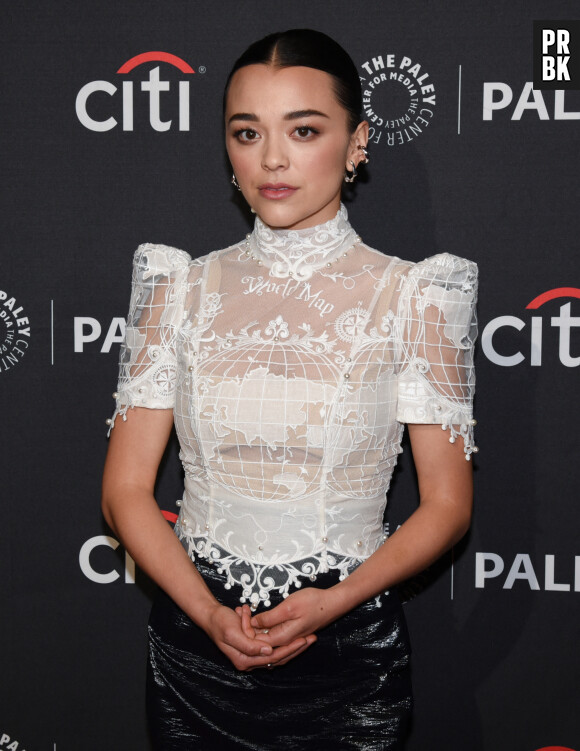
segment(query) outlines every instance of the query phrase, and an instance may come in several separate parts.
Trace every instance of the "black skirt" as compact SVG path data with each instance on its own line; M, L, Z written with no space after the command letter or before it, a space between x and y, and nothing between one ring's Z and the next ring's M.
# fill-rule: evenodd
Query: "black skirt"
M399 601L394 591L363 604L319 632L317 642L289 663L271 670L257 669L247 673L238 671L200 628L161 590L153 606L149 626L149 659L147 679L147 712L153 748L157 751L217 751L225 750L280 751L284 749L299 751L392 751L403 749L411 712L410 653L407 629ZM224 589L223 579L214 568L201 561L196 564L215 597L224 604L233 608L240 604L238 588ZM305 579L303 586L330 587L338 581L338 571L318 576L315 582ZM272 608L282 599L272 594Z

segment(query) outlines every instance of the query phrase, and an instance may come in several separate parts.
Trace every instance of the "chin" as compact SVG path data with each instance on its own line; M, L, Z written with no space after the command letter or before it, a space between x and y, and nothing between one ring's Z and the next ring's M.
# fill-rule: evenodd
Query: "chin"
M290 210L289 207L265 205L259 205L254 207L261 220L270 227L280 229L291 229L294 225L303 221L307 218L303 212L299 212L295 210Z

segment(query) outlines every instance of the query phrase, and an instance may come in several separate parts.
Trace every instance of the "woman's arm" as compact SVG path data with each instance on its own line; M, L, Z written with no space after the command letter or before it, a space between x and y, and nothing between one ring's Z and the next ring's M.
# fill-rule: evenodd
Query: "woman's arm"
M411 424L409 431L419 485L420 505L404 524L386 540L382 546L343 581L326 590L308 588L294 593L275 608L252 618L251 623L257 628L269 628L268 640L274 645L281 644L299 635L313 633L365 601L422 570L438 558L464 535L469 526L472 508L472 463L465 460L462 440L450 445L448 431L443 431L440 425Z
M130 410L126 421L118 417L112 430L103 478L102 508L105 519L142 570L164 589L167 593L195 623L203 629L239 670L247 670L288 659L306 649L317 637L309 635L293 639L278 650L251 636L251 630L243 627L242 621L235 611L220 604L213 596L174 533L161 514L154 497L154 487L160 462L166 447L173 424L173 411L168 409L150 409L137 407Z

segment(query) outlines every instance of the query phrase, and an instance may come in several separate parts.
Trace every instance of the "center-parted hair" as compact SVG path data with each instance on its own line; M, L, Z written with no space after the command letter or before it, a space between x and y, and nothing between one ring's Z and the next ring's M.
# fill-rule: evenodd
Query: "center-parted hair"
M295 29L268 35L249 46L246 50L235 62L227 80L224 93L224 112L229 87L234 73L245 66L256 64L265 64L280 68L303 66L323 71L332 76L334 84L334 92L338 101L347 112L349 132L354 132L361 121L362 99L360 81L357 69L347 52L329 36L319 31L308 29Z

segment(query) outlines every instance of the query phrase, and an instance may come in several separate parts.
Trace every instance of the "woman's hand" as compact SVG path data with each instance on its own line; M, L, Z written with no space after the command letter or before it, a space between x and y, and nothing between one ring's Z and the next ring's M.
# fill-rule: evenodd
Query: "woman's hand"
M250 620L250 608L246 605L236 612L225 606L219 605L211 612L204 629L217 646L228 658L237 670L248 671L262 667L272 667L285 663L307 649L317 638L313 635L295 637L277 646L267 641L268 634L259 631L252 627Z
M291 594L281 603L275 607L252 617L250 623L260 638L267 638L268 643L275 647L280 647L291 644L297 639L315 637L315 632L326 626L345 612L341 606L340 595L332 588L326 590L312 587L306 587ZM264 629L267 629L267 634L261 635Z

